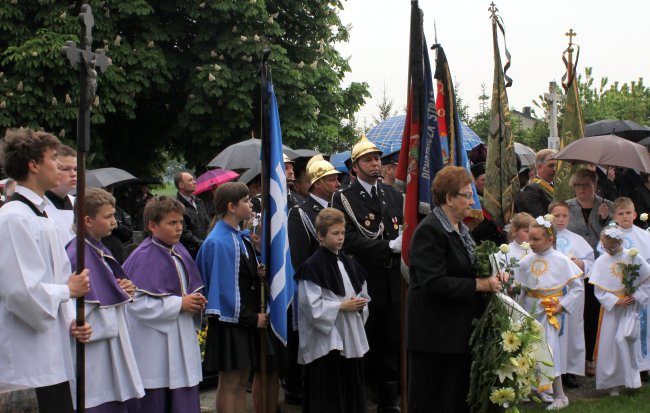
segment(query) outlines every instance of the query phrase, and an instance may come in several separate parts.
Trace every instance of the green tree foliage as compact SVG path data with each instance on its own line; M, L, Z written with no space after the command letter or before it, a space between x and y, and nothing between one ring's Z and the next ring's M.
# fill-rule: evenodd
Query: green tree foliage
M605 119L617 119L632 120L645 125L650 125L650 89L644 85L642 77L635 81L621 84L617 81L609 85L609 78L604 77L597 83L593 77L591 67L586 67L584 75L578 77L581 102L586 124Z
M479 95L479 112L470 118L468 124L473 131L486 143L488 139L490 120L490 97L487 93L487 88L484 82L481 85L481 95Z
M342 78L351 68L334 48L334 43L348 41L348 31L337 16L344 3L337 0L206 0L202 1L90 0L95 17L94 48L105 47L113 65L99 77L97 94L92 113L92 143L91 166L110 165L125 168L137 175L161 171L166 152L186 159L190 166L204 165L224 147L251 136L259 57L264 48L271 48L270 65L279 106L285 144L295 147L316 147L328 153L355 140L354 130L341 122L351 119L369 95L367 83L352 83L346 88L341 87ZM77 72L71 69L60 55L60 48L66 40L79 41L78 6L76 2L51 0L10 0L0 3L0 127L28 126L53 131L70 143L75 134L76 107L79 93Z

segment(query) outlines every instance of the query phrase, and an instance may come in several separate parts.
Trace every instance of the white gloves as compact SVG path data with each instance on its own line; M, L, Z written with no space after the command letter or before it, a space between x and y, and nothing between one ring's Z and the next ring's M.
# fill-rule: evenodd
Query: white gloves
M402 235L400 234L396 239L389 241L389 248L395 253L401 253L402 249Z

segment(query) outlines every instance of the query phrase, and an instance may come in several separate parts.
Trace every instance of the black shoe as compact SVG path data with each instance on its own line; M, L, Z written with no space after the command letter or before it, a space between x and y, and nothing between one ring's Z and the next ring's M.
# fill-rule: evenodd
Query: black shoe
M570 388L576 388L580 387L580 386L574 374L565 374L563 375L562 376L562 384L567 387Z
M640 374L641 380L642 382L646 382L650 381L650 375L648 371L642 371Z

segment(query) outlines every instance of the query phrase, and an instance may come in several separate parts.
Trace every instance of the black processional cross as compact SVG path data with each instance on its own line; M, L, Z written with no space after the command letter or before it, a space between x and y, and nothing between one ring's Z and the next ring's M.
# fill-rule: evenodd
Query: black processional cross
M79 66L80 99L78 108L77 127L77 195L75 203L75 222L84 223L85 207L85 153L90 149L90 110L95 98L95 94L97 86L97 71L105 72L110 64L110 62L103 49L98 49L94 52L91 51L92 43L92 29L94 25L94 19L90 5L83 4L78 17L81 27L81 43L79 48L73 41L67 41L61 50L62 56L69 61L73 68ZM85 409L85 348L83 343L76 341L77 412L83 413ZM76 245L76 270L79 274L85 267L84 257L85 251L85 226L79 223L76 227L77 232ZM76 304L76 325L82 327L85 323L85 302L84 297L79 297Z

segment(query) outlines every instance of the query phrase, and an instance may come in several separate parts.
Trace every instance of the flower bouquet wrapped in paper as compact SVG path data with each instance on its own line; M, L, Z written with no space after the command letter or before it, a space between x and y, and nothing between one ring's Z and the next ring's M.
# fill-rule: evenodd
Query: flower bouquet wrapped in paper
M473 357L470 379L470 392L468 396L468 402L473 412L519 412L518 405L531 396L532 388L541 389L548 388L553 380L553 366L551 350L547 345L542 325L506 294L490 294L486 310L476 324L470 343ZM475 250L480 276L488 276L499 270L500 266L494 259L494 254L499 251L495 244L488 241L481 244ZM501 253L506 253L505 248L501 248ZM506 291L509 280L504 286Z

